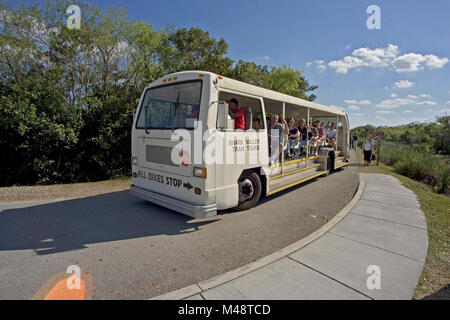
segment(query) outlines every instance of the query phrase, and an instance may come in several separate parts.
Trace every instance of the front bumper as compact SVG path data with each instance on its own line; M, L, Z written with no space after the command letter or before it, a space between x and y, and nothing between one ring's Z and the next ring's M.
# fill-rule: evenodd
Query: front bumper
M184 214L194 218L204 218L213 216L217 215L217 205L215 204L203 206L199 206L195 205L170 197L151 191L132 185L129 191L134 195L148 201L162 206L167 208Z

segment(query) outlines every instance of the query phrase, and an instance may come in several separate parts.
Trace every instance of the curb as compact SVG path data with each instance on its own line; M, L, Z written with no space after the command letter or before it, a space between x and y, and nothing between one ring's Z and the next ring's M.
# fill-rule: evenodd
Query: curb
M350 212L360 199L363 193L365 186L365 181L360 180L357 192L351 201L335 216L326 224L311 234L304 238L267 256L243 266L212 278L162 295L151 298L148 300L179 300L187 298L223 284L245 275L249 273L287 256L311 243L319 238L327 232L338 223Z

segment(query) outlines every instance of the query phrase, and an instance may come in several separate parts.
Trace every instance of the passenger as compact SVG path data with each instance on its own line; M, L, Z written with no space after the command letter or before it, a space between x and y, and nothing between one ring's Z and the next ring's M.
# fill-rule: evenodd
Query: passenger
M320 145L322 145L322 143L325 139L325 125L322 121L322 124L321 122L318 128L319 140L318 138L319 144Z
M194 105L192 109L192 111L190 117L192 119L198 119L199 117L199 105Z
M299 138L301 152L303 153L303 150L307 143L308 130L306 126L305 127L306 122L305 119L301 119L299 123L299 127L300 139Z
M230 112L229 114L232 119L234 119L235 123L235 130L240 129L245 130L245 121L244 112L241 108L240 110L237 99L233 98L228 101Z
M254 118L252 121L252 129L256 130L256 131L260 130L260 119L258 118Z
M332 122L329 129L328 128L326 137L329 144L330 145L333 147L335 147L336 141L336 134L337 132L335 128L335 124L336 123Z
M285 129L283 127L278 121L279 118L277 114L272 114L270 120L270 124L268 128L269 147L271 163L276 162L283 149L282 138L284 133L286 135L287 127L286 122L284 119Z
M311 149L310 153L312 156L316 156L318 155L319 145L319 134L318 129L320 121L318 120L317 119L314 123L313 127L311 129L312 134L311 145Z
M308 136L308 140L311 140L313 135L311 130L312 130L313 125L312 121L309 121L308 125L307 126Z
M309 121L307 125L306 124L307 133L307 137L309 145L308 146L308 153L311 154L311 146L313 134L312 131L313 124L312 126L312 121Z
M287 148L288 157L293 157L294 153L293 149L295 145L299 138L300 133L298 129L295 125L295 119L291 118L288 123L288 131L289 129L288 136L288 150Z

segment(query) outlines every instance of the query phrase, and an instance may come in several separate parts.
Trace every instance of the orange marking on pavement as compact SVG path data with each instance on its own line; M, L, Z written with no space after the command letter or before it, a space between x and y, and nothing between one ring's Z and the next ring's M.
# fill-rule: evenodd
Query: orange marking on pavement
M83 300L85 297L85 281L82 279L80 279L80 289L69 289L67 286L67 279L69 278L64 278L56 283L56 284L45 297L44 300Z

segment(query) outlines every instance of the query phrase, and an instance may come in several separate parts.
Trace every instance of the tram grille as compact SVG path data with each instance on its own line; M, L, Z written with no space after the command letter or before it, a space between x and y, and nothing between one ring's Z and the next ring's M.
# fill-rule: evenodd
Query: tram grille
M171 158L172 148L172 147L161 146L147 145L146 148L146 161L153 163L161 164L166 165L177 167L179 167L180 166L174 163L173 162Z

